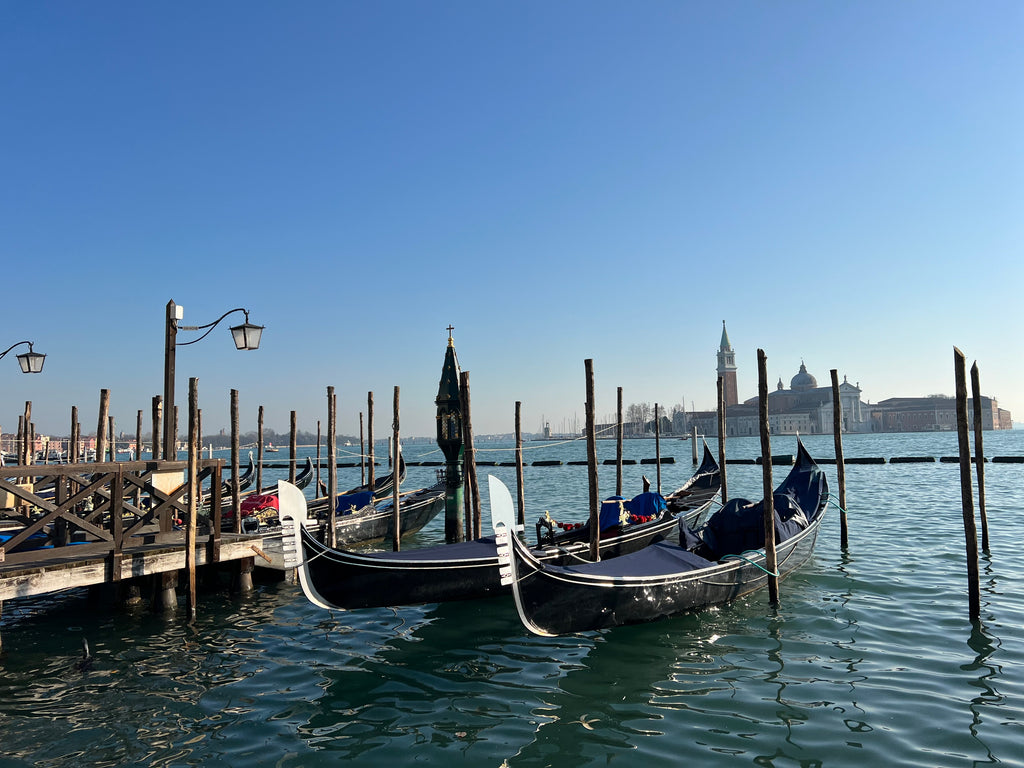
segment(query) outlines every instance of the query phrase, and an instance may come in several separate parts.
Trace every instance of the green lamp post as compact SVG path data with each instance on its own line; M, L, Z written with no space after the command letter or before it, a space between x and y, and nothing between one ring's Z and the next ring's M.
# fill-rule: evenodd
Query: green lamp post
M446 459L445 543L459 542L464 540L462 520L463 494L463 482L461 469L463 460L462 417L459 382L460 372L452 336L453 326L449 325L447 329L449 333L448 343L436 400L437 412L437 441Z

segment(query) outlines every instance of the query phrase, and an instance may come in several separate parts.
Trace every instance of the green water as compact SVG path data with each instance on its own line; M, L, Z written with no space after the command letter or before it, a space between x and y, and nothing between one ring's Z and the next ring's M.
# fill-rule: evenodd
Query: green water
M826 520L813 561L782 584L782 605L773 611L762 594L716 610L648 624L555 639L532 637L520 625L510 599L345 613L317 610L289 583L267 582L248 598L216 590L203 594L198 622L90 604L82 592L4 604L0 666L0 766L173 765L233 766L387 765L478 766L660 766L699 765L815 766L1024 764L1024 579L1019 551L1024 527L1024 465L986 464L991 548L982 558L982 620L974 626L968 619L958 466L933 464L847 466L850 547L841 552L836 511ZM586 507L585 467L553 467L527 470L528 521L548 508L565 518ZM848 436L846 456L956 455L955 435ZM676 487L691 471L689 442L662 442L662 452L678 461L662 467L664 489ZM760 467L729 465L730 495L760 496ZM987 455L1024 455L1022 434L985 434ZM538 447L532 458L584 458L582 445ZM638 491L640 472L655 481L656 466L627 467L626 489ZM832 437L807 439L812 455L832 456ZM729 456L754 455L756 439L730 441ZM653 441L628 441L626 455L654 456ZM436 521L416 539L428 544L443 536L443 521ZM433 470L411 466L408 487L425 484ZM602 495L613 491L614 467L601 467ZM773 438L774 453L795 453L793 438ZM498 467L489 470L513 486L515 469ZM82 639L88 640L92 660L82 663ZM825 466L835 491L835 466Z

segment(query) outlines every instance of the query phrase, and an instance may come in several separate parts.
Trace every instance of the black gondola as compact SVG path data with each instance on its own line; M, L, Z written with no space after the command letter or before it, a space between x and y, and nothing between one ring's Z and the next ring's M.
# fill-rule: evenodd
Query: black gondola
M508 557L509 568L502 580L512 585L517 610L524 625L535 634L552 636L651 620L727 602L766 586L768 574L764 564L763 503L734 498L708 519L701 531L689 527L681 532L680 543L665 541L613 560L561 567L542 562L510 532L515 522L509 490L495 478L490 478L492 516L501 541L499 551ZM798 440L797 463L774 493L778 573L781 578L810 558L829 498L826 477Z
M358 552L327 547L314 536L317 520L306 520L305 499L301 493L282 490L280 494L286 568L296 567L303 591L312 603L328 609L348 609L430 603L483 597L509 592L500 582L497 552L494 538L394 552ZM720 491L720 472L706 449L705 461L686 485L692 492L678 503L678 512L669 512L657 520L636 525L628 524L600 541L602 556L612 556L644 547L678 531L677 514L693 521L708 511ZM588 541L576 541L557 546L542 546L534 550L536 556L548 561L562 563L576 562L586 557L589 549Z

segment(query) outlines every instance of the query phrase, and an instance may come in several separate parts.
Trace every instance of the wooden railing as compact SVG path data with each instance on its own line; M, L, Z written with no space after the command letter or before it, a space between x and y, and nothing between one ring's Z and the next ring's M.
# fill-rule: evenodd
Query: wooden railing
M54 547L90 542L112 547L114 559L118 560L123 547L144 543L156 543L187 523L190 515L188 461L134 461L53 465L35 465L0 468L0 503L6 502L0 512L1 532L14 533L11 538L0 544L0 561L33 536L45 535ZM221 528L223 459L206 459L197 462L199 498L197 526L210 536L210 555L214 561L219 559Z

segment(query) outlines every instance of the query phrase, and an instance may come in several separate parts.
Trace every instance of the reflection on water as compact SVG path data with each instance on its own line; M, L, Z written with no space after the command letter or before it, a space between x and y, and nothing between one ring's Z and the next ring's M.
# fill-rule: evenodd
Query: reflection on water
M289 584L267 584L249 599L206 594L195 626L143 611L128 613L91 606L80 592L45 601L16 601L3 606L4 655L0 660L0 765L105 765L302 766L337 763L501 766L700 765L812 766L1018 764L1024 708L1024 579L1015 556L1021 539L1024 467L994 463L986 472L992 542L982 559L983 621L968 622L957 468L935 465L848 466L850 548L840 552L836 514L825 524L814 560L782 583L780 608L772 610L758 594L719 609L653 623L563 638L536 638L522 630L509 599L332 614L308 605ZM535 471L533 481L569 502L587 497L578 471L557 468ZM926 454L922 436L910 448L858 438L845 444L849 456ZM736 494L757 495L761 481L756 468L730 467L730 486ZM947 454L941 436L930 436L933 456ZM83 659L82 639L88 640L91 659ZM689 463L672 467L682 478Z

